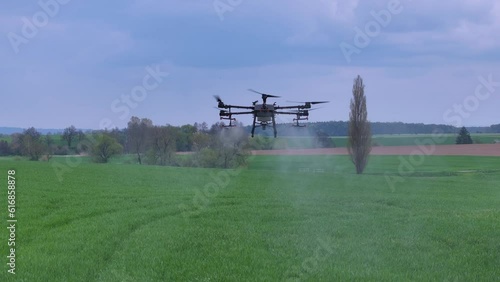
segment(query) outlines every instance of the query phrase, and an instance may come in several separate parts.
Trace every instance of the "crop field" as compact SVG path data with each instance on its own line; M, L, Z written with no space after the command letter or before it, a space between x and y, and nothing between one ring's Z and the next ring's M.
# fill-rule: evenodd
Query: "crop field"
M424 162L409 169L401 169L406 156L372 156L365 174L357 176L347 156L315 156L251 156L247 167L234 170L129 165L125 159L119 159L110 164L92 164L85 158L68 168L68 158L55 157L48 163L0 158L0 191L3 226L0 230L0 253L4 259L0 281L351 281L500 281L500 157L426 156ZM16 169L16 276L7 273L9 231L7 227L7 170Z
M416 134L412 135L406 134L402 134L398 135L373 135L373 142L374 146L413 146L420 142L430 138L434 138L436 136L429 134ZM314 138L308 137L281 137L275 144L275 149L292 148L312 148L315 144ZM470 134L475 144L490 144L495 143L496 140L500 140L500 134ZM335 147L346 147L348 138L345 136L335 136L330 138ZM456 138L456 134L446 134L440 139L441 141L439 145L448 145L455 144Z

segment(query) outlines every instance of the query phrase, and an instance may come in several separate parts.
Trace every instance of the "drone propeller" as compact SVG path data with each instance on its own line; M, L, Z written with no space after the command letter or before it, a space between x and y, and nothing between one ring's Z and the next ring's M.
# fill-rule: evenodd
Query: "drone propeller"
M214 108L218 110L219 110L219 115L221 118L222 119L231 119L232 117L231 118L231 113L230 109L228 110L222 109L215 107ZM222 118L224 117L230 117L228 118Z
M315 110L322 108L321 107L319 108L313 108L305 110L299 110L291 111L291 113L298 113L296 114L301 113L312 111Z
M280 96L273 95L259 92L252 89L248 89L249 91L262 95L266 97L276 98L280 98Z
M214 95L213 97L215 98L218 103L218 107L221 108L225 108L225 105L222 100L220 96L218 95Z
M217 102L221 103L222 101L221 97L218 95L213 95L213 96L216 100Z
M297 103L312 104L312 105L316 104L329 103L329 101L319 101L303 102L291 101L287 101L285 102L293 103Z

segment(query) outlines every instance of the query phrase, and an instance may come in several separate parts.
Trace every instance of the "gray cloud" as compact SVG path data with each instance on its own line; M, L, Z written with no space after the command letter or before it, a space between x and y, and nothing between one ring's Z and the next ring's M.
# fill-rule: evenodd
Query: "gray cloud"
M9 32L20 33L23 26L22 17L30 17L38 8L36 3L8 3L0 14L0 69L4 75L0 78L0 95L20 97L10 107L0 113L0 125L11 126L64 127L70 124L88 128L97 128L100 117L113 115L110 109L111 102L141 81L146 65L160 64L172 74L163 85L152 93L132 114L147 117L159 123L180 124L197 121L217 122L217 113L211 108L212 94L219 94L238 103L249 103L254 98L244 90L250 87L283 95L292 100L306 95L332 101L325 110L317 111L312 118L319 120L347 119L346 113L353 78L358 74L364 76L371 104L370 119L388 121L395 120L443 123L442 113L474 91L478 75L500 75L494 66L500 58L498 33L500 29L500 4L492 0L478 1L466 0L446 2L400 0L405 8L349 65L339 49L340 42L353 40L355 26L362 28L373 17L370 12L383 10L389 1L243 1L220 20L211 1L190 2L177 0L168 2L154 1L69 2L29 44L23 45L19 54L14 54L7 38ZM493 123L500 99L493 98L465 122L479 125ZM170 105L187 102L198 110L191 112ZM388 103L393 104L398 111L387 111ZM125 126L127 122L116 120L117 126ZM427 114L423 115L420 108L426 108Z

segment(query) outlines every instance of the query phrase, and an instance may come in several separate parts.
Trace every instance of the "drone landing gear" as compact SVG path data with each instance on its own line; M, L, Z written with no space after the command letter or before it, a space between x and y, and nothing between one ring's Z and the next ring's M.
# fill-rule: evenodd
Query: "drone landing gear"
M232 121L236 121L236 119L231 117L227 118L222 117L219 119L224 120L229 120L229 124L227 125L223 125L221 126L225 128L236 127L236 125L232 123L234 122Z
M225 128L229 127L233 127L237 126L233 124L233 121L236 121L236 118L232 118L231 108L229 106L229 110L228 111L224 110L220 110L219 117L220 115L220 120L229 120L229 125L223 125L221 126ZM222 106L224 106L223 104ZM220 108L220 105L219 106Z
M252 139L254 137L254 133L256 125L255 123L256 121L256 116L254 115L253 119L253 123L251 133L251 135Z
M296 123L292 124L292 126L297 127L305 127L307 126L303 124L299 124L299 121L304 120L308 120L307 116L306 118L302 118L298 117L300 118L296 118L292 120Z
M273 114L272 119L274 134L274 138L278 137L277 136L277 132L275 120L275 116Z

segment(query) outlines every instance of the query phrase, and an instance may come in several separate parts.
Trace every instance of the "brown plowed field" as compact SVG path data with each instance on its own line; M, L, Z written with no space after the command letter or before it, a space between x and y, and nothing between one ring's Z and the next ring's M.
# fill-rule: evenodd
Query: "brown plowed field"
M433 146L429 145L425 147L413 146L389 146L373 147L371 154L374 155L406 155L417 154L440 155L472 156L500 156L500 144L473 144L469 145L435 145ZM330 148L326 149L301 149L293 150L295 149L281 150L256 150L252 151L252 154L257 155L346 155L348 153L346 148Z

